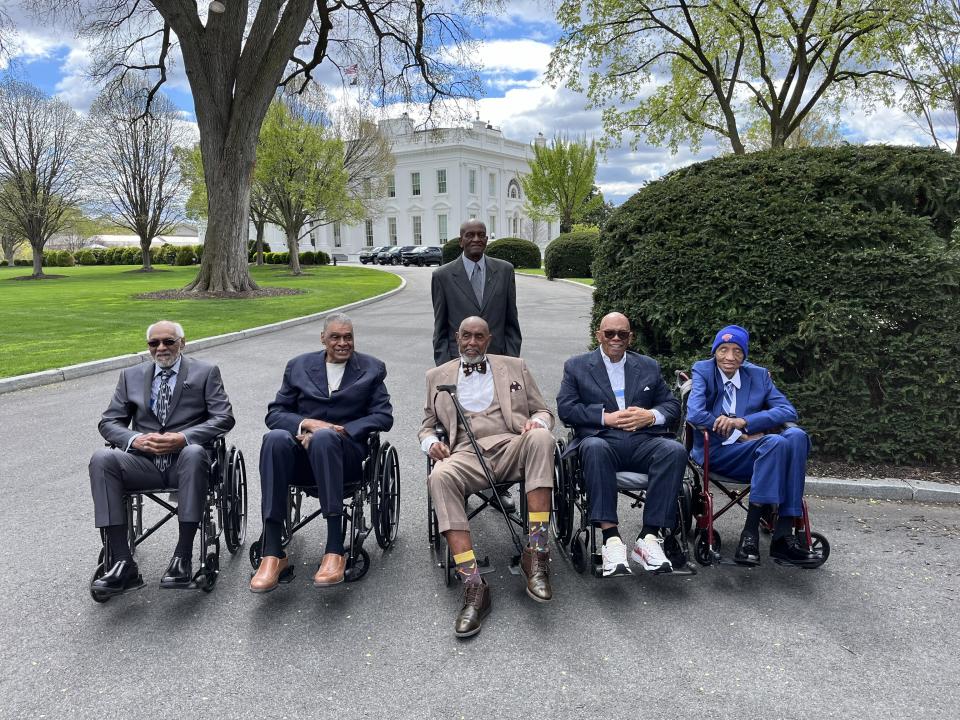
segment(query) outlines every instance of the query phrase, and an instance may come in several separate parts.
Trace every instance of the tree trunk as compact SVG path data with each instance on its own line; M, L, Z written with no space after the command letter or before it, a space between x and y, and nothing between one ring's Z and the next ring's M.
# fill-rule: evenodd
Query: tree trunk
M299 258L299 242L298 231L287 230L286 235L289 257L289 266L291 274L296 275L302 274Z
M263 249L265 229L265 221L261 221L259 222L255 222L255 226L257 235L256 240L256 265L260 266L264 265Z
M141 237L140 242L142 257L142 270L149 272L153 271L150 252L151 239L145 241Z
M31 246L33 250L33 270L32 277L36 278L40 278L44 276L42 267L43 253L43 247L44 243L35 244L31 241Z

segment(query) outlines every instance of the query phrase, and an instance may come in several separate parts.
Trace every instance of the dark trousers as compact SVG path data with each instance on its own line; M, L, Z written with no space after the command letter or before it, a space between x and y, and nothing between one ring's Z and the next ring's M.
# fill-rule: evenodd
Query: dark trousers
M200 522L205 508L210 465L209 455L203 445L188 445L182 449L174 462L162 473L158 470L151 457L127 452L117 449L101 449L94 454L89 463L89 474L95 512L95 524L97 528L115 525L125 525L127 521L123 499L124 491L149 490L174 490L178 492L178 522Z
M263 435L260 456L260 474L263 520L281 522L286 518L288 490L289 485L315 486L324 517L342 514L345 484L352 484L362 479L362 464L366 450L360 444L329 429L315 431L307 449L304 449L292 434L285 430L274 429Z
M619 431L603 431L600 435L582 439L577 449L590 507L589 520L594 523L608 522L618 524L616 472L627 471L648 474L649 482L644 506L643 523L652 527L673 528L676 522L677 500L685 470L687 454L681 443L667 437Z

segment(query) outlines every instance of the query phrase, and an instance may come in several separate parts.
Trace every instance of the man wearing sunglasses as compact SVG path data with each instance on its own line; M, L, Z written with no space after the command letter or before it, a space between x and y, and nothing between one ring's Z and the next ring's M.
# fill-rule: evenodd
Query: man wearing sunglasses
M651 358L628 350L633 338L628 317L616 312L604 316L596 333L599 346L595 351L567 359L557 401L559 418L574 430L574 439L564 453L578 452L589 499L589 520L601 530L604 542L601 550L604 577L632 574L627 559L627 551L618 531L616 472L627 471L646 474L649 481L643 510L643 524L629 557L644 569L655 573L672 572L672 564L663 551L663 539L676 525L677 503L687 459L684 447L674 439L672 428L679 420L680 404L662 378L659 364Z
M164 488L178 492L179 538L172 558L159 586L166 589L182 589L191 586L193 543L205 507L210 461L206 446L236 424L218 367L202 360L181 355L186 340L181 324L164 320L149 326L146 335L152 361L123 369L114 395L99 424L99 431L112 447L97 451L90 461L89 472L97 527L104 530L113 561L103 576L90 584L101 595L119 594L142 587L143 581L128 544L123 492L132 490Z

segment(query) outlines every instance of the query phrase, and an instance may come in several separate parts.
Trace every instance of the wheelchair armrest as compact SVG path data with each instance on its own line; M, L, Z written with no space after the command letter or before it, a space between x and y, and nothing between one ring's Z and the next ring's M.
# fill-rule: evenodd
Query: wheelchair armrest
M446 444L448 439L447 431L443 425L437 422L434 427L434 432L439 441Z

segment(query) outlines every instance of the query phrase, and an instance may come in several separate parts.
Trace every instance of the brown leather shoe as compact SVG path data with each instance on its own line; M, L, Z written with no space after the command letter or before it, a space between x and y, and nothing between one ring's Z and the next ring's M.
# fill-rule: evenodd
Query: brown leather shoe
M549 561L549 551L536 552L533 548L526 546L523 551L521 558L521 567L527 579L526 591L531 598L538 602L549 602L552 598L552 589L549 576L550 572Z
M480 632L483 619L489 615L492 607L489 587L484 581L478 584L464 584L463 606L456 617L455 624L455 635L459 638L472 637Z
M250 590L255 593L264 593L274 590L280 582L288 583L294 577L293 568L289 566L289 557L263 556L257 571L252 578L249 585Z
M342 555L334 553L326 553L323 557L319 568L314 577L314 587L329 587L343 582L346 562L346 555Z

